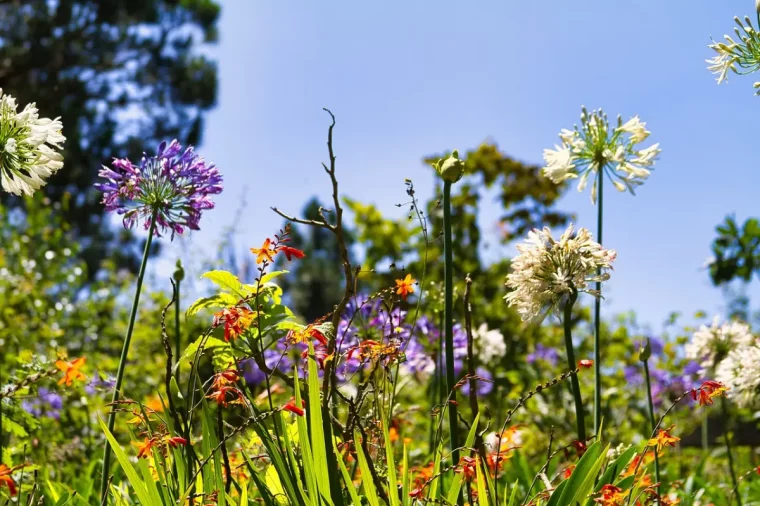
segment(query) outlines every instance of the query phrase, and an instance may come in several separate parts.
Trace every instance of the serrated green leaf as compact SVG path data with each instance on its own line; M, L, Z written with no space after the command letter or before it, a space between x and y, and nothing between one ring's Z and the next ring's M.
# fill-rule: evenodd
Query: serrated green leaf
M198 298L186 311L186 316L193 316L203 309L218 308L225 308L234 306L239 302L239 298L227 292L221 292L221 293L208 297Z

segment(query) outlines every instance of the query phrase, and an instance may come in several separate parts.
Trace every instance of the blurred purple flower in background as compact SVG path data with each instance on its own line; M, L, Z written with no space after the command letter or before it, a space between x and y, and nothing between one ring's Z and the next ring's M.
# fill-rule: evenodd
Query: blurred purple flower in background
M552 366L556 366L559 358L559 354L556 348L551 347L547 347L539 343L536 346L534 351L526 356L526 361L532 364L540 360L548 363Z
M22 403L22 409L31 414L37 417L43 416L58 419L60 418L60 411L63 405L61 396L56 393L51 391L44 387L40 387L37 392L37 397L25 399Z

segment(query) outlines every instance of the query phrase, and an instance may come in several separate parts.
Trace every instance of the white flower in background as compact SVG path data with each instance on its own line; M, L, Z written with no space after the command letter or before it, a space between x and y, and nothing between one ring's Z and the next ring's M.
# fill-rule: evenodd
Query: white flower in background
M39 118L38 111L34 104L28 104L19 114L15 100L12 96L3 94L0 88L0 183L5 191L18 195L31 195L38 189L46 184L46 179L63 167L63 157L59 152L65 139L61 132L63 127L59 119Z
M640 149L637 145L646 140L650 133L646 128L646 124L636 116L623 123L619 116L617 122L617 127L611 128L606 116L602 110L589 112L582 107L581 126L575 126L573 130L563 129L559 135L563 145L555 145L554 149L545 149L543 155L546 165L543 169L542 174L558 184L572 178L579 178L578 190L583 191L587 185L590 175L594 175L590 199L595 203L597 188L596 181L601 170L609 177L617 190L635 192L635 188L647 179L660 152L659 143Z
M748 324L738 321L733 321L721 323L720 319L717 315L710 326L703 325L693 334L692 339L685 347L686 358L699 361L704 369L712 369L725 359L730 353L740 347L745 347L756 341Z
M722 383L729 388L729 395L741 406L749 407L756 404L760 387L760 347L756 341L751 344L739 347L731 351L719 364L716 371L716 380Z
M737 17L733 17L737 25L734 29L738 42L728 35L724 36L725 42L714 42L707 46L716 53L713 58L705 60L708 65L707 69L717 75L717 83L720 84L727 80L729 70L738 75L750 74L760 69L760 36L753 26L749 17L745 17L743 21ZM760 95L760 83L755 83L754 87L759 90L754 95Z
M557 309L561 302L575 291L589 293L598 297L602 295L589 287L590 283L609 279L609 272L616 257L615 250L606 249L592 239L590 232L583 227L575 235L571 224L558 240L553 239L551 229L545 228L541 230L535 229L529 233L526 242L517 246L519 255L512 260L512 272L507 276L506 285L512 290L505 297L508 304L515 307L524 321L543 317L550 310ZM601 269L601 275L597 275L597 269Z
M497 329L489 329L486 323L482 323L473 333L474 343L480 359L482 363L489 364L494 360L503 357L507 352L503 334Z

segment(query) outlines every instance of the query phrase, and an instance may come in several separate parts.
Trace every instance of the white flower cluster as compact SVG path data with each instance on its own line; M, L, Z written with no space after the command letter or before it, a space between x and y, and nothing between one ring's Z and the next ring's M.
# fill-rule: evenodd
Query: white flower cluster
M747 324L739 321L733 321L721 323L720 319L717 315L710 326L703 325L693 334L692 339L685 347L685 351L687 359L698 361L705 370L713 370L733 351L740 347L745 347L752 344L755 340L750 328Z
M635 195L635 187L642 184L649 176L655 161L661 151L658 144L639 149L637 145L647 139L650 133L646 128L646 124L636 116L625 122L618 116L617 127L611 129L606 115L601 109L590 113L582 107L580 128L576 125L573 130L564 129L558 134L563 144L555 145L554 149L545 149L543 155L546 165L543 169L543 175L558 184L572 178L579 178L578 191L584 191L592 172L594 176L591 192L592 203L596 201L597 188L596 181L602 170L608 175L616 189L622 192L627 190Z
M506 354L506 345L502 333L496 329L489 329L487 324L483 323L473 332L474 344L477 349L479 358L483 364L488 364L502 357Z
M712 58L705 60L708 65L708 70L717 75L718 84L726 81L729 71L739 75L752 73L760 69L760 35L754 28L749 17L745 17L743 22L737 17L733 17L738 26L734 29L738 42L728 35L724 36L725 42L714 42L707 47L715 51L716 55ZM760 82L756 82L753 86L758 90L755 95L760 95Z
M28 104L21 112L17 112L17 107L14 97L4 94L0 88L0 183L5 191L18 195L31 195L42 186L46 184L45 180L63 167L63 157L59 152L65 139L61 132L63 127L59 119L40 118L35 104Z
M606 249L592 239L590 232L581 227L575 235L571 224L558 240L554 239L550 230L545 227L542 231L535 229L530 232L525 243L517 246L520 254L512 260L512 272L507 276L506 285L512 290L505 297L508 304L516 308L521 317L525 321L545 316L550 310L557 309L561 301L575 291L589 293L598 297L602 295L588 286L590 282L609 280L609 272L616 257L615 250ZM597 275L597 269L601 270L601 275Z
M739 347L729 353L727 357L718 364L716 375L716 380L722 383L729 388L729 393L739 406L750 406L755 405L760 388L760 344L755 340L752 344Z

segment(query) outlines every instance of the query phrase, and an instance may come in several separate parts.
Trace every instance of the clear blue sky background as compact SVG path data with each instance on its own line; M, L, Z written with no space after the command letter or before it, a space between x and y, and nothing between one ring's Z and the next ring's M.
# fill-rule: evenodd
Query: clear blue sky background
M283 223L269 208L272 204L296 213L312 195L329 199L329 186L319 163L326 160L325 137L329 118L320 108L327 106L338 116L335 141L342 192L361 201L375 203L390 216L402 216L394 205L404 199L404 177L414 179L421 197L432 195L434 180L420 158L449 148L470 149L489 137L513 158L540 164L543 149L557 143L559 130L577 123L581 105L604 108L610 116L640 114L663 151L653 175L635 196L608 191L605 201L605 244L620 254L604 302L607 313L633 310L656 331L671 310L722 312L723 298L702 269L717 224L730 212L741 220L760 213L760 175L757 158L760 98L753 97L752 77L730 76L728 84L717 86L703 61L712 55L706 44L733 30L733 15L754 15L753 0L689 1L685 0L483 1L290 2L223 0L220 43L212 51L219 59L220 81L218 107L208 115L202 153L224 171L226 189L216 208L202 219L203 230L190 238L192 248L210 249L224 227L235 224L239 248L254 246ZM579 195L574 188L561 200L560 208L578 213L578 224L595 230L595 211L586 192ZM487 201L482 210L482 226L491 231L499 209ZM246 207L239 221L234 220L245 188ZM496 249L487 255L510 254L509 250Z

